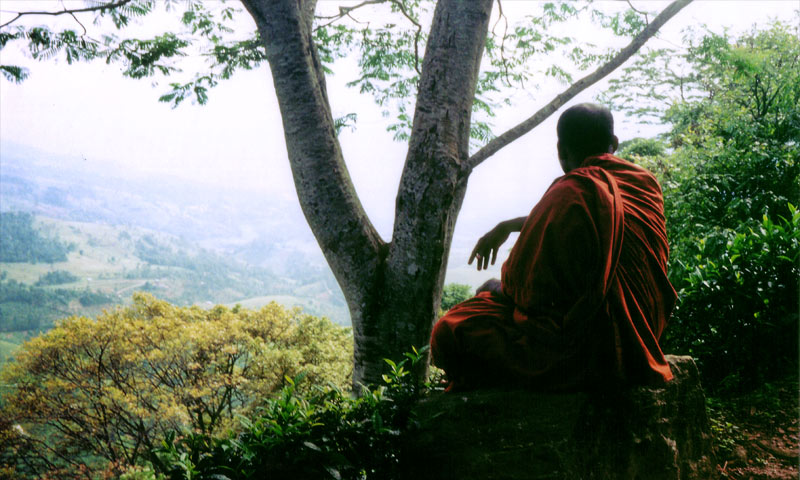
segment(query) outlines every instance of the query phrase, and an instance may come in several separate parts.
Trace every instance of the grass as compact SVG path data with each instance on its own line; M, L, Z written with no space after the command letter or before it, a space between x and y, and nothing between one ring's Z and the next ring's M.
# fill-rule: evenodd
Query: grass
M20 347L20 343L13 343L9 341L0 339L0 365L16 352L15 351Z

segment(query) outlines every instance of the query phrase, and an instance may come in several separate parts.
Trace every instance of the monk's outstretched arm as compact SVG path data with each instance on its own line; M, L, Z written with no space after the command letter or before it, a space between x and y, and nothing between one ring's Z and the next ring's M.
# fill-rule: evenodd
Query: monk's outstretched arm
M471 265L474 259L478 260L477 267L478 271L488 268L490 262L494 266L499 248L507 239L512 232L520 232L527 217L519 217L501 222L486 234L479 239L468 260L468 264Z

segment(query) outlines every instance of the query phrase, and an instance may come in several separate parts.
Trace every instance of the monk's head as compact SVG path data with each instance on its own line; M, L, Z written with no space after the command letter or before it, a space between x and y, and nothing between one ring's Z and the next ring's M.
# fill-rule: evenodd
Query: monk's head
M609 109L600 105L588 103L583 103L571 107L562 113L558 121L557 127L559 160L565 173L579 166L587 157L615 152L618 146L618 138L614 135L613 124L613 118Z

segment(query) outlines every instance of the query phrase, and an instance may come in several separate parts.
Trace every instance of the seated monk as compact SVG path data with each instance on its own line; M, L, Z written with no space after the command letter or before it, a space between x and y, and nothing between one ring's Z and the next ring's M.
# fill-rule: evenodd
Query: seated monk
M663 383L673 377L658 343L677 298L667 276L668 249L661 187L649 171L612 155L618 146L610 110L595 104L579 104L562 113L557 126L559 160L565 174L556 179L528 216L502 222L479 240L467 263L477 260L478 271L495 262L498 250L511 232L521 232L502 268L502 280L491 280L479 288L476 296L451 308L434 327L431 342L432 362L446 372L450 391L504 385L533 387L540 390L561 391L596 388L609 385Z

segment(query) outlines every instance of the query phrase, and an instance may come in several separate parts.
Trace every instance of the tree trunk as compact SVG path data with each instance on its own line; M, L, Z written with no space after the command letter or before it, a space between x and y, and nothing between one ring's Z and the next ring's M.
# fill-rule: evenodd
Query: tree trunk
M396 201L395 223L382 281L378 307L373 319L363 322L366 328L356 340L356 366L363 378L370 380L380 378L384 357L398 358L413 346L419 348L428 344L432 325L437 316L452 236L457 216L462 204L470 171L467 167L471 111L492 5L492 0L440 0L436 7L423 63L409 148Z
M375 284L383 262L385 245L370 222L357 197L344 161L335 130L326 90L324 75L311 35L314 1L280 0L244 0L244 4L254 19L265 47L281 112L288 155L301 208L347 300L355 328L359 330L355 319L364 317L372 301L371 286Z
M356 196L336 138L321 66L311 35L311 18L315 1L279 0L245 0L244 4L254 18L265 46L282 115L289 159L302 209L345 295L353 322L355 347L354 384L379 382L385 367L384 358L399 359L404 352L427 345L440 302L445 269L456 218L465 193L469 171L467 166L471 109L493 0L442 0L437 4L423 64L416 110L408 154L396 201L396 221L391 245L381 241Z

